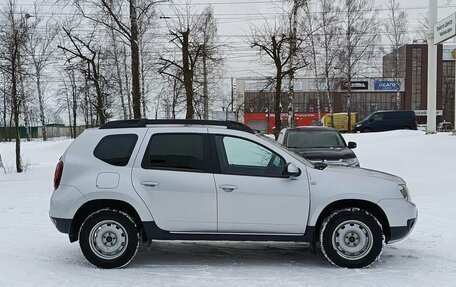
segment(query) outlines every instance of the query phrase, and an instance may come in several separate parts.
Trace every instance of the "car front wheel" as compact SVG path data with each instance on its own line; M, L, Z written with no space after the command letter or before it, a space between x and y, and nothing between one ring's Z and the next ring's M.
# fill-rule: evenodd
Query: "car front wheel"
M127 214L121 211L107 209L103 209L93 213L87 217L80 229L79 236L80 247L83 254L88 261L94 265L101 268L116 268L125 266L131 261L138 251L141 241L140 233L133 219Z
M334 212L324 220L320 233L320 239L322 252L329 261L337 266L349 268L361 268L369 266L379 258L383 248L384 237L381 225L375 217L368 212L358 208L346 208Z

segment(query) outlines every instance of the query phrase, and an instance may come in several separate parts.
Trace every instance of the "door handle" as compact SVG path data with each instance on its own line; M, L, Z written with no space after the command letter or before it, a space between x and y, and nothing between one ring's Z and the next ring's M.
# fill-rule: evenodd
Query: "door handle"
M159 182L155 181L141 181L140 184L146 186L154 187L159 185Z
M231 192L239 187L235 185L225 184L227 185L221 185L218 187L222 189L226 192Z

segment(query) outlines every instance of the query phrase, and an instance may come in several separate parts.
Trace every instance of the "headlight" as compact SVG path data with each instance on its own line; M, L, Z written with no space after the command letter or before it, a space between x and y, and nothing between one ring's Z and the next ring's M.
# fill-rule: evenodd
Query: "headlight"
M404 199L408 200L406 201L411 201L410 193L409 192L408 188L405 184L401 184L400 186L399 184L401 194L403 195Z
M359 162L357 158L355 157L356 158L352 158L344 159L344 161L347 165L352 166L359 166Z

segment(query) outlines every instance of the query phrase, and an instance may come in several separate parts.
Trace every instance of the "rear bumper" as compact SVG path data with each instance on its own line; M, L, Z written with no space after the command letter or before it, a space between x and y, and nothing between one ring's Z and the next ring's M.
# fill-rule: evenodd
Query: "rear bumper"
M57 229L59 231L62 233L69 234L72 220L70 219L66 219L60 218L50 217L51 220Z

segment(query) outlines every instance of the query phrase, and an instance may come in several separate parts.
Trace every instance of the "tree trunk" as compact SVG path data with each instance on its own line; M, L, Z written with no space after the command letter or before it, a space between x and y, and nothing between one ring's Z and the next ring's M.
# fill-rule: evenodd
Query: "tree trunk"
M123 119L125 120L128 118L127 111L125 103L123 85L121 71L119 55L117 48L117 45L113 29L111 29L111 35L113 42L113 47L114 59L116 67L116 74L117 78L116 78L119 88L120 98L121 102L121 106L123 114Z
M40 80L41 75L40 71L37 67L36 70L36 81L38 96L39 108L41 127L42 133L42 137L43 141L47 141L47 133L45 116L44 107L44 99L41 88L41 78Z
M209 100L208 89L208 85L207 72L208 74L207 67L207 61L206 48L204 48L203 63L203 118L206 120L210 119L209 118Z
M186 119L193 119L194 115L193 98L194 94L193 93L193 72L190 66L189 57L189 30L182 32L183 43L182 48L183 70L184 82L184 86L186 94L186 102L187 106L186 113Z
M145 82L145 68L142 56L140 59L141 73L141 92L142 98L141 96L142 113L142 117L147 118L146 111L146 101Z
M30 124L29 113L26 100L25 91L24 80L22 72L21 57L19 49L17 52L17 68L18 72L21 91L20 95L22 104L23 106L23 113L25 130L26 138L27 141L31 141L31 137L29 131Z
M347 116L348 114L347 132L350 132L351 130L351 78L349 78L348 84L347 101Z
M76 93L73 93L72 106L73 125L73 135L75 139L77 136L77 125L76 121L77 115L77 107L78 105L76 97Z
M133 112L133 116L136 120L141 118L141 105L140 82L140 61L139 57L138 36L138 25L137 21L136 0L129 0L130 11L131 33L130 43L131 49L131 63L132 85L132 92Z
M275 120L275 125L274 134L276 141L277 139L281 129L281 95L282 77L282 73L281 69L277 69L276 79L275 94L274 108Z
M290 72L289 77L288 105L288 126L293 128L294 124L294 96L295 92L293 83L295 74L293 70L294 64L294 58L296 51L297 26L297 13L300 6L299 0L294 0L293 5L292 12L290 16L290 33L291 31L290 40L290 51L289 68Z
M6 92L6 83L4 83L3 103L3 118L4 136L4 141L6 142L8 137L7 128L7 109Z
M124 47L124 65L125 77L126 83L125 81L126 87L127 102L128 112L128 119L132 119L132 114L131 97L131 93L129 83L129 79L127 69L128 71L127 62L127 56L125 46Z
M21 161L21 157L20 134L19 125L20 105L20 101L17 90L17 81L16 68L17 70L16 61L17 60L14 56L13 58L11 70L12 94L12 107L15 129L15 151L16 171L20 174L23 170Z
M99 121L100 125L102 125L106 123L106 119L104 103L103 95L101 89L99 81L100 81L100 77L94 60L92 60L91 63L93 74L92 80L94 84L96 92L97 98L97 104L96 106L97 114Z

